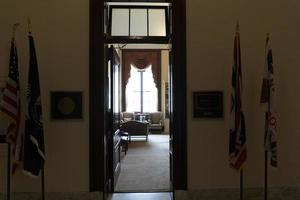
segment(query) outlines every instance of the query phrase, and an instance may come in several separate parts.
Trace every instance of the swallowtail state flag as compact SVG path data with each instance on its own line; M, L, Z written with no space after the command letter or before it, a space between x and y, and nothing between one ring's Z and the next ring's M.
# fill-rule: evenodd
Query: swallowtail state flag
M230 166L237 170L241 169L247 157L246 146L245 120L244 115L242 109L242 75L241 60L240 37L238 30L235 35L234 44L234 60L232 70L232 80L231 103L230 117L229 146L229 160Z
M44 140L43 132L42 113L42 107L40 93L40 86L39 81L38 66L35 48L34 44L34 40L31 34L29 32L29 49L30 53L29 68L28 84L27 99L27 104L25 126L25 131L24 154L24 166L23 166L25 173L34 176L38 176L44 164L45 159Z
M20 131L20 116L21 114L20 107L21 109L20 92L19 74L18 69L18 59L17 50L14 37L12 38L11 43L8 78L3 93L2 98L0 102L0 111L2 115L8 119L8 125L7 129L6 140L12 145L13 157L13 165L12 172L14 173L17 167L20 163L22 159L22 142L23 136Z
M274 71L273 62L272 49L270 45L270 41L268 36L266 40L265 55L266 55L265 62L265 66L262 85L261 96L260 102L263 103L267 104L266 108L265 135L265 142L264 140L265 146L265 150L271 153L271 156L270 163L273 167L277 167L278 160L277 153L277 116L275 104L275 90Z

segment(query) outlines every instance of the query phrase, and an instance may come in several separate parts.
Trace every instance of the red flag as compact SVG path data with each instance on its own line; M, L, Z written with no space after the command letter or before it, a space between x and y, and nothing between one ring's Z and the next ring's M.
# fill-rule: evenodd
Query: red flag
M267 104L266 111L266 117L265 146L265 150L271 153L271 158L270 162L271 166L276 167L277 167L278 162L277 151L278 151L277 146L277 116L275 100L275 86L274 73L273 60L272 49L270 45L270 41L268 36L266 42L265 54L266 54L265 62L265 66L263 80L261 95L261 103L265 103Z
M232 70L232 83L231 102L230 125L229 153L229 158L230 166L239 171L246 160L247 156L246 149L246 143L245 122L244 115L242 109L242 76L241 59L240 40L240 36L238 30L235 35L234 44L234 62Z

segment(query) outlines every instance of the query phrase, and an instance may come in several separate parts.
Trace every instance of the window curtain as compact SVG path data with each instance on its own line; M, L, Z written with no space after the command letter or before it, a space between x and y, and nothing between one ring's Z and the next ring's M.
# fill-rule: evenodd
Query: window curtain
M139 69L144 69L148 67L150 65L152 65L153 78L156 86L158 90L158 110L161 110L161 56L161 51L159 50L150 50L134 49L130 49L126 50L122 50L122 108L124 112L126 109L126 103L125 105L126 97L125 88L127 84L130 77L130 73L131 65L132 65Z

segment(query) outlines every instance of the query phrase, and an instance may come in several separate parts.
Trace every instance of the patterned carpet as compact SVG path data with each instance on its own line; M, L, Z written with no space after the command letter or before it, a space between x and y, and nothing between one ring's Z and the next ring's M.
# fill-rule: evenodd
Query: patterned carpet
M134 139L129 145L127 155L122 154L121 167L121 171L116 187L115 192L138 192L161 191L170 191L169 152L169 135L165 134L150 134L147 143L144 139Z

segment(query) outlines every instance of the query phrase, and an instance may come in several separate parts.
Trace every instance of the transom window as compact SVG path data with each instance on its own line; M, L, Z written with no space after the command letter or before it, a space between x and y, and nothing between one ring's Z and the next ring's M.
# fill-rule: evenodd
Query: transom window
M108 8L106 24L105 30L106 34L106 39L112 43L117 43L121 41L128 39L127 44L134 40L149 40L149 42L153 42L153 40L162 42L167 42L170 35L169 27L170 21L169 15L170 15L170 3L145 3L135 4L131 5L130 3L125 4L120 2L121 3L108 3ZM120 40L121 37L123 40Z
M111 36L166 36L166 15L165 8L150 8L152 9L144 8L112 8L111 13L111 21L112 19L111 28Z

